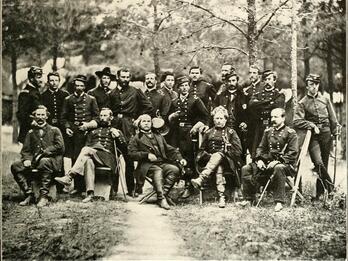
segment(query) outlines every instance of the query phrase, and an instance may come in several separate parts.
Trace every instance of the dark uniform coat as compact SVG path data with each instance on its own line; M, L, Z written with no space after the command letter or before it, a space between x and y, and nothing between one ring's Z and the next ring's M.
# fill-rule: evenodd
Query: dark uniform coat
M91 147L97 150L97 156L101 161L103 166L107 166L111 168L114 174L117 164L115 154L114 140L116 141L116 146L120 153L125 154L127 153L127 144L122 132L121 132L119 137L114 139L111 135L111 125L106 127L100 127L96 129L92 130L88 132L86 142L86 146Z
M33 161L34 157L39 154L43 153L44 157L52 158L52 172L57 172L61 171L63 158L62 157L65 148L63 138L60 130L59 129L48 124L47 124L42 128L43 132L42 137L40 134L40 129L38 128L31 129L28 133L23 144L23 147L21 151L21 160L23 161L28 160Z
M18 139L19 142L23 143L27 133L31 128L31 124L32 120L30 116L31 116L32 112L40 105L42 104L41 101L41 96L38 88L34 86L30 83L28 83L24 89L20 92L18 99L18 106L17 117L19 122L20 128Z
M97 104L100 111L103 108L110 108L110 104L109 95L110 89L106 87L107 88L104 88L100 85L97 86L97 87L90 90L86 93L96 98Z
M261 140L261 138L265 129L270 126L270 115L271 111L275 108L285 108L285 95L278 90L280 89L274 88L271 90L267 90L264 88L260 90L252 95L249 102L249 111L253 120L255 121L255 129L253 137L252 148L251 154L252 158L255 156L256 150Z
M189 91L194 97L196 96L200 98L202 100L206 107L209 113L210 113L212 105L212 103L215 99L216 91L213 85L201 79L197 80L199 81L193 82L193 80L190 84L190 91Z
M58 88L55 92L49 89L47 89L42 95L42 104L47 107L48 111L50 114L47 120L47 121L50 125L58 127L62 132L65 131L64 125L61 122L61 116L63 104L66 97L69 96L69 93L63 90L59 89Z
M169 97L171 101L176 100L174 99L178 98L178 93L176 91L168 89L168 88L165 87L167 86L164 86L161 88L160 89L163 93L165 96Z
M165 96L162 90L158 90L155 88L151 90L148 90L148 89L144 92L146 96L152 104L157 116L157 111L158 111L160 116L166 121L167 121L169 110L171 105L171 101L169 96Z
M159 134L153 133L154 137L157 142L159 153L157 150L149 140L144 134L140 132L133 137L131 139L128 146L128 152L133 161L138 161L137 169L135 171L136 178L137 177L145 178L147 174L149 169L154 163L149 161L148 156L149 153L153 153L157 156L160 154L163 163L169 163L173 164L177 161L181 161L182 157L178 149L171 146L166 142L163 136Z
M154 109L151 103L145 95L141 90L131 86L128 87L120 89L118 87L112 90L109 95L111 108L114 115L114 119L112 125L118 129L122 130L123 134L124 134L127 141L129 141L130 137L135 134L135 129L133 125L133 121L142 114L149 114L154 117Z
M203 136L202 143L197 156L197 161L201 166L205 166L209 160L212 153L220 152L224 154L228 168L233 174L237 175L237 168L241 167L240 164L242 149L240 140L235 130L231 128L227 127L221 128L213 127L206 132Z

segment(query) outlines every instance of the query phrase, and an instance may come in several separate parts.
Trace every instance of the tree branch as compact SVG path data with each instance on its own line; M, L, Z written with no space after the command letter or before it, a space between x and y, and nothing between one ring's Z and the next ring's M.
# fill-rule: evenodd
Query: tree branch
M228 24L232 26L240 32L243 36L247 38L248 37L246 32L245 32L238 26L231 21L219 16L207 8L197 4L181 0L176 0L179 2L193 6L206 12L207 14L208 12L211 16L216 18L227 23Z
M237 47L231 46L224 46L212 45L210 46L202 46L190 51L186 52L187 53L191 53L196 52L200 50L212 50L216 49L223 50L236 50L245 55L248 56L248 53L245 51Z
M256 35L255 39L259 39L257 38L262 34L263 30L267 27L271 20L275 15L277 11L289 1L290 0L286 0L280 4L277 8L275 8L269 17L266 21L261 27L258 31L257 35Z

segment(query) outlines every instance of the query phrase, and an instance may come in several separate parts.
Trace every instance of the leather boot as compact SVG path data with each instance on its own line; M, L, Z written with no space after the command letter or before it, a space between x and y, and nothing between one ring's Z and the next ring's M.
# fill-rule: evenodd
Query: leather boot
M27 177L21 172L16 172L18 173L13 173L14 178L17 183L22 191L23 191L25 195L28 195L33 193L31 183L28 186Z
M32 194L28 194L26 198L18 204L21 206L27 206L31 204L29 203L34 203L34 195Z
M87 197L82 200L83 203L87 203L92 201L94 196L94 191L88 191L87 193Z
M37 203L37 207L42 207L47 206L49 205L49 201L47 195L41 195L39 202Z
M52 173L48 172L41 172L41 182L40 193L43 195L47 195L49 192L51 182L52 178Z
M155 171L153 174L153 179L152 177L153 183L153 185L155 190L157 194L157 199L160 200L164 198L163 183L163 176L162 171Z
M162 208L168 210L170 209L170 207L166 199L167 198L162 198L164 199L159 199L158 201L158 205Z
M192 189L193 190L191 183L187 183L189 184L184 184L186 185L184 190L180 197L183 199L188 199L186 198L190 197L193 193Z
M72 182L73 179L71 173L68 172L65 176L61 177L55 177L55 180L61 184L65 186L70 186Z
M194 179L191 180L191 182L194 188L196 189L200 189L202 185L203 181L203 179L200 175L198 178Z

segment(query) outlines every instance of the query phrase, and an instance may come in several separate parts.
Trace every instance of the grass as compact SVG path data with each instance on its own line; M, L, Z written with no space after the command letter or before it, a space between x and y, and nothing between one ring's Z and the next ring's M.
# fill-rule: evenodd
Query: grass
M17 204L23 197L9 170L10 163L19 158L18 153L12 152L3 152L2 177L3 186L2 223L2 256L3 260L84 260L101 258L109 252L111 247L115 246L126 240L124 237L125 225L128 212L125 207L125 203L118 201L103 202L99 201L86 204L72 200L66 201L64 195L55 203L41 209L34 206L21 207Z
M344 259L346 255L346 231L345 222L346 218L345 211L336 207L329 211L323 208L321 204L312 205L307 203L300 207L292 208L286 207L280 212L273 212L274 205L267 198L262 207L241 208L232 203L227 204L226 209L219 209L216 203L205 202L201 208L196 201L179 206L169 213L176 231L185 241L184 251L188 251L188 255L200 259L240 259L244 260L259 259Z

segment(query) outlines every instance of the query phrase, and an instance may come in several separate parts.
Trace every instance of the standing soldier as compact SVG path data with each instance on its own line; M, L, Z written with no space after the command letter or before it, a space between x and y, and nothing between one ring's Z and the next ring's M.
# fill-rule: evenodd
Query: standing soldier
M61 130L62 133L65 133L65 129L61 121L60 114L61 116L64 99L69 95L69 93L59 88L60 76L58 72L52 72L47 75L47 78L49 87L42 95L42 101L43 105L48 109L49 115L47 121L51 125L57 127Z
M224 63L221 68L221 74L220 72L221 77L221 81L219 86L215 89L219 90L217 92L217 94L219 94L227 89L228 82L227 84L227 82L228 80L226 76L232 74L236 73L235 68L231 65L233 64L228 63Z
M268 179L272 179L270 183L274 193L274 199L276 203L275 210L276 212L281 210L285 201L285 190L286 176L290 176L294 175L294 167L296 160L298 151L297 136L295 130L285 126L285 110L281 108L276 108L271 111L271 119L272 127L268 128L265 130L260 144L257 151L255 162L245 165L242 169L243 190L244 198L247 199L239 204L244 206L255 201L256 197L255 196L259 186L267 184Z
M206 107L209 113L210 113L212 105L212 102L215 98L216 93L214 88L211 84L207 82L202 79L202 70L201 68L197 66L192 66L189 71L190 85L190 91L189 91L194 97L196 96L200 98L202 100Z
M151 103L141 90L129 85L131 75L129 70L125 68L122 68L117 71L117 76L118 86L110 92L109 96L110 98L110 106L114 116L112 126L121 130L125 137L127 144L132 136L135 135L135 127L133 124L134 120L142 114L147 114L154 115L154 109ZM134 168L134 163L127 154L124 157L126 165L126 179L128 194L133 196L134 188L134 178L133 174Z
M187 161L187 166L194 172L194 144L190 133L193 126L200 121L205 124L208 124L209 118L209 114L202 100L195 95L189 93L189 80L185 75L177 79L178 85L179 97L173 101L169 117L168 116L172 134L170 144L178 148L183 156ZM189 186L190 184L189 180L193 174L186 176L186 187L182 197L186 198L191 195L193 188Z
M111 82L116 80L116 75L112 74L110 69L109 67L105 67L102 71L96 71L95 73L98 77L100 79L100 83L97 87L92 89L87 92L90 95L95 97L100 111L103 108L108 108L110 107L110 103L108 93L110 91L109 86Z
M150 72L145 74L145 85L147 89L145 90L145 94L149 100L152 104L156 113L156 116L160 116L161 117L167 122L168 114L170 108L171 102L170 98L169 96L165 96L164 93L156 88L157 81L156 80L156 76L154 73Z
M320 80L320 76L315 74L309 74L306 79L306 84L307 94L298 104L296 108L293 123L296 128L301 129L308 129L313 131L309 146L309 151L312 162L314 163L315 169L323 183L324 188L322 186L321 180L317 180L317 199L323 193L325 188L329 193L333 190L333 185L329 174L328 173L328 164L331 146L332 146L332 134L334 137L338 134L337 131L339 127L333 107L329 99L325 97L319 92Z
M96 100L93 96L89 95L84 91L85 89L86 77L82 75L78 75L73 81L75 90L74 93L65 98L64 102L61 116L61 120L65 128L65 132L69 138L68 140L69 146L66 148L68 149L67 156L71 158L73 163L75 162L83 146L85 146L86 137L85 132L89 127L96 126L96 120L99 114L98 106ZM75 187L78 191L82 192L83 185L84 183L82 178L78 179L77 177Z
M252 117L255 122L255 129L252 142L252 147L250 152L253 159L256 154L256 150L261 140L264 130L270 126L270 114L273 108L285 108L285 95L278 90L275 85L277 79L275 71L269 70L265 70L263 74L262 78L264 82L262 89L256 92L251 96L249 104L249 110L252 114Z
M170 72L165 72L162 77L162 80L161 89L165 96L166 96L170 97L171 101L175 100L178 96L177 92L173 90L173 89L175 82L174 74Z
M19 123L20 129L18 139L19 142L23 143L27 133L31 127L32 120L30 116L35 109L41 104L41 96L39 90L43 83L42 78L42 68L35 66L31 66L28 72L28 78L29 82L26 86L20 93L18 99L18 107L17 116Z

